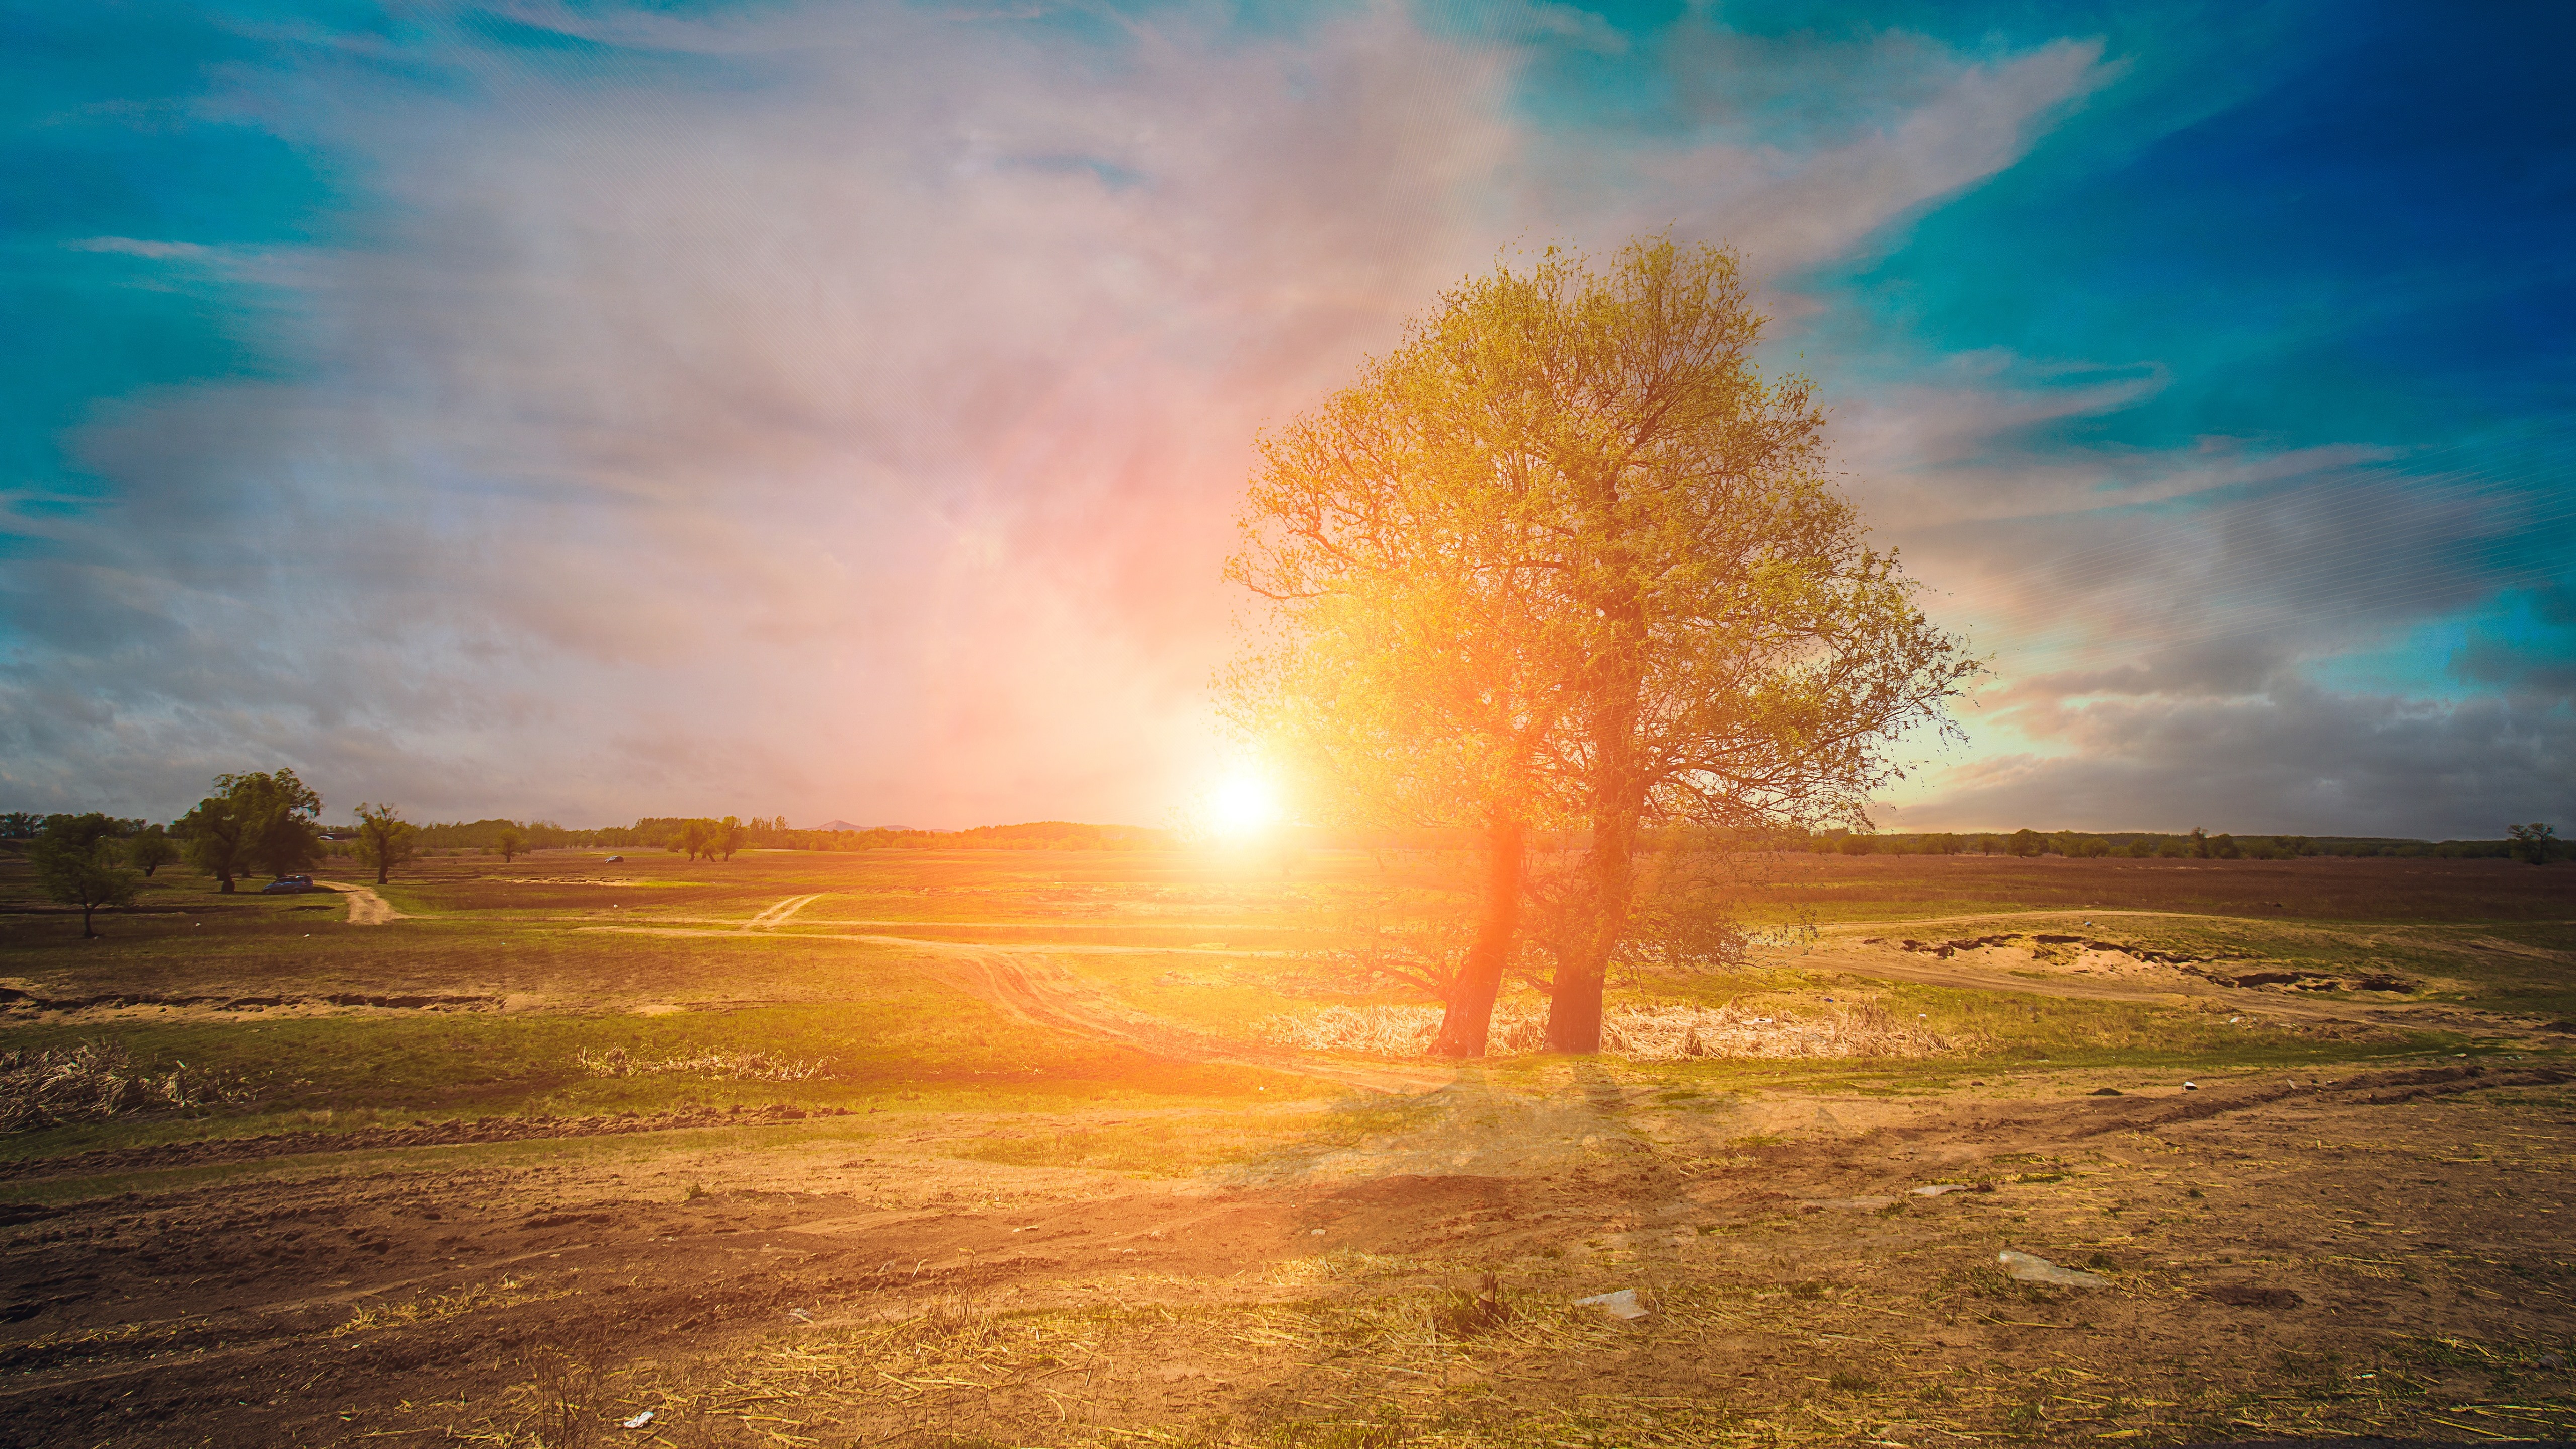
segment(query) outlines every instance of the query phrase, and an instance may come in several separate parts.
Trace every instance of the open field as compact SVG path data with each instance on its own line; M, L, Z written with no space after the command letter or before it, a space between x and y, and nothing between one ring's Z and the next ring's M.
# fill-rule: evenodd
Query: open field
M1355 853L1248 861L1155 852L882 852L603 863L595 853L429 861L377 893L231 898L168 871L93 943L0 860L0 1042L21 1116L0 1143L0 1442L39 1444L1731 1444L2196 1441L2323 1433L2481 1440L2575 1435L2576 871L2485 861L2224 862L1785 857L1758 909L1817 929L1722 975L1624 985L1620 1004L1730 1024L1717 1053L1467 1065L1283 1045L1410 998L1338 979L1310 954L1393 864ZM1999 1270L2006 1248L2095 1274L2094 1286L2035 1285ZM1625 1288L1647 1312L1626 1320L1575 1300Z

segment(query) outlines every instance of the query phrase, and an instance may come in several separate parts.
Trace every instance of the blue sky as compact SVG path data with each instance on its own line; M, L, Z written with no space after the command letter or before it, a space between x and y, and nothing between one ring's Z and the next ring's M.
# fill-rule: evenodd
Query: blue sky
M1877 814L1895 828L2092 827L2486 836L2576 806L2576 247L2576 112L2561 95L2576 13L2558 5L907 6L12 6L0 12L0 314L12 336L0 412L0 806L175 814L220 770L294 764L339 808L391 796L419 816L750 812L952 825L1043 816L1159 821L1217 768L1205 690L1235 604L1215 578L1254 429L1314 403L1446 284L1516 245L1606 246L1660 228L1741 247L1775 319L1769 357L1824 384L1850 493L1994 666L1952 747L1929 749Z

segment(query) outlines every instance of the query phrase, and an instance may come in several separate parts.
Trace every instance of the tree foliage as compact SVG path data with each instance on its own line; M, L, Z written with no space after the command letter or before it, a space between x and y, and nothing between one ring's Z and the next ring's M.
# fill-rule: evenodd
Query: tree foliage
M152 877L161 866L171 863L179 857L178 847L170 840L164 827L153 823L138 831L125 843L124 856L126 864L141 871L146 878Z
M1449 992L1451 1013L1479 1016L1442 1049L1480 1048L1490 991L1513 947L1525 833L1534 823L1580 826L1587 844L1560 930L1551 932L1551 1047L1596 1051L1604 973L1632 929L1649 828L1667 822L1736 833L1861 814L1868 792L1896 774L1887 749L1900 730L1932 718L1975 666L1918 611L1893 557L1868 548L1854 511L1824 484L1822 418L1807 379L1763 380L1750 355L1761 334L1732 253L1657 240L1629 245L1605 273L1562 251L1463 283L1352 387L1263 441L1230 574L1270 603L1264 627L1227 683L1233 716L1304 772L1327 814L1466 827L1481 833L1489 864L1477 937Z
M214 791L177 822L177 831L187 839L190 862L217 878L221 892L232 893L238 876L252 869L283 877L303 870L322 857L322 838L316 822L322 799L288 768L269 773L225 774L213 780Z
M418 848L418 827L403 818L395 805L361 802L355 811L359 824L356 846L360 861L376 871L376 885L388 883L390 869L412 860Z
M119 822L101 813L49 816L29 853L39 886L49 898L82 910L84 939L96 939L93 917L98 908L131 906L144 876L120 863Z
M2514 859L2535 865L2546 865L2565 847L2557 837L2553 826L2542 821L2508 826L2509 848Z

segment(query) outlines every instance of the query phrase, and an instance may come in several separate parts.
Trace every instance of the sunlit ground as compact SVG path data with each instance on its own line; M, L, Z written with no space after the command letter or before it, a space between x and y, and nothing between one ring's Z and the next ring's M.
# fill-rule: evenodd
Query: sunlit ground
M2314 1432L2562 1437L2571 1430L2568 1045L2576 953L2559 877L2502 862L2202 863L1786 858L1751 909L1822 924L1732 970L1614 991L1629 1050L1571 1064L1526 1053L1459 1069L1409 1054L1421 1001L1339 975L1327 952L1390 897L1436 904L1448 876L1430 859L1301 849L1253 784L1211 813L1245 823L1199 852L754 854L725 863L572 854L427 861L381 893L401 919L355 926L343 897L229 897L169 872L95 944L34 904L22 865L0 866L0 1051L52 1054L59 1125L19 1124L0 1167L12 1436L29 1443L805 1443L1949 1443L1963 1437L2168 1442ZM1995 1260L2006 1247L2095 1275L2093 1287L2017 1282ZM76 1111L77 1072L126 1083L111 1115ZM1577 1300L1627 1289L1646 1315L1624 1320Z

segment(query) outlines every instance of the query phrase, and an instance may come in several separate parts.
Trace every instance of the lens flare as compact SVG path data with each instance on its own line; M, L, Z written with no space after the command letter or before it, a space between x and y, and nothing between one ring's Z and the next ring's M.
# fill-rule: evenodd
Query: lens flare
M1260 835L1277 823L1284 812L1277 783L1265 774L1247 769L1237 771L1222 781L1209 797L1209 823L1215 834L1238 841Z

